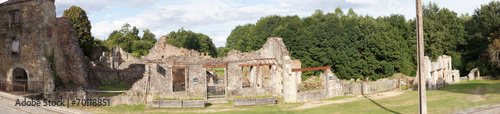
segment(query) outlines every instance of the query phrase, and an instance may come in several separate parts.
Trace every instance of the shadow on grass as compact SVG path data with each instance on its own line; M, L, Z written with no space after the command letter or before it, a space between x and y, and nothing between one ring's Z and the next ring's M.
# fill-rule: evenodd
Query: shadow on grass
M402 114L399 112L397 112L389 109L379 104L373 100L369 98L364 95L363 96L364 98L369 100L376 105L387 111L391 112L395 114Z
M209 107L212 106L212 103L205 103L205 107Z
M473 81L469 81L461 82L456 84L448 85L444 87L441 89L439 90L445 91L458 93L471 94L500 94L500 80L471 80Z

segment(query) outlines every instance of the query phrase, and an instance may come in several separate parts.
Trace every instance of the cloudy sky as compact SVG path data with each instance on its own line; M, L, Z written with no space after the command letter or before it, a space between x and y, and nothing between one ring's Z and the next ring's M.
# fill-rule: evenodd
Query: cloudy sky
M415 18L415 0L56 0L56 11L58 17L62 16L64 10L74 5L81 7L86 11L92 24L92 35L99 39L107 39L108 35L114 30L119 30L124 23L128 23L139 28L141 30L148 28L159 38L161 35L165 35L172 31L176 31L182 27L187 30L205 34L211 37L217 47L225 45L225 40L235 26L250 23L255 23L262 17L270 15L297 15L301 17L306 17L311 15L316 9L320 9L325 12L333 12L336 7L340 7L345 13L350 8L360 15L367 15L375 17L382 16L388 16L392 14L403 14L407 19L411 19ZM431 2L435 2L441 7L445 7L460 14L465 13L473 14L471 13L482 4L486 4L493 0L421 0L425 4ZM1 3L8 0L0 0Z

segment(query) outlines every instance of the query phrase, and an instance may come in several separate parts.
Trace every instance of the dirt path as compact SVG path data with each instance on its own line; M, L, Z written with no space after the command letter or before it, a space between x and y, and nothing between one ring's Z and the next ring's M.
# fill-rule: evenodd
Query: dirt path
M358 100L365 99L362 95L357 95L356 97L352 98L343 99L339 100L329 101L317 101L306 103L303 105L296 107L290 110L299 110L312 108L320 106L332 104L336 103L340 103L356 101ZM367 98L374 99L378 99L392 97L398 96L405 92L402 91L391 91L387 92L381 93L370 94L370 97Z
M453 113L455 114L499 114L500 112L500 104L488 104L490 105L485 105L477 106L469 108L464 111L458 112Z

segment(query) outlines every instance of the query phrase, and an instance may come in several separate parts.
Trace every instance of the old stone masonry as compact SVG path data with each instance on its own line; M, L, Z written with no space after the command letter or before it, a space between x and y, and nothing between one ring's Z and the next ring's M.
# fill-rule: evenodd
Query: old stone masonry
M56 71L63 83L68 83L70 82L81 85L87 85L87 63L79 46L71 21L66 18L56 18L54 0L9 0L0 4L0 80L5 83L16 83L25 85L26 91L31 92L50 94L54 91L55 86L53 80L53 71ZM17 88L10 86L1 88L4 90L10 90Z

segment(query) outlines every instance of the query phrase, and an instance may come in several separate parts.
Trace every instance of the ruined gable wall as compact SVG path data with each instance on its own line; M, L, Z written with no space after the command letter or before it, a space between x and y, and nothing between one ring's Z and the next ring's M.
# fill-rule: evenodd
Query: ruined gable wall
M190 49L176 47L166 43L166 36L162 36L154 46L154 47L150 49L148 55L145 56L141 59L150 60L155 60L160 59L171 56L188 55L196 55L200 54L196 51L194 50L188 50Z
M53 46L52 48L55 50L56 68L61 79L65 83L73 82L73 83L81 85L87 85L87 80L89 66L88 65L88 59L84 56L82 51L80 47L72 24L70 20L66 18L57 18L57 24L54 31L54 35L51 39Z

